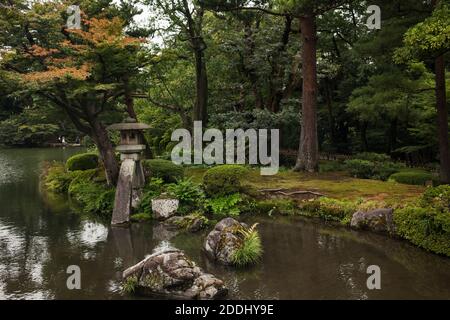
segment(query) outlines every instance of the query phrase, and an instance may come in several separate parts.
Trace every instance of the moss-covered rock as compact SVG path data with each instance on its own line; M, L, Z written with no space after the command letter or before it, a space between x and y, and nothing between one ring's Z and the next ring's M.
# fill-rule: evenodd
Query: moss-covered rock
M85 153L81 154L78 154L71 157L67 160L66 165L66 169L69 171L85 170L94 169L98 167L98 162L99 158L97 154L93 153Z
M371 231L383 233L394 234L395 232L395 226L393 220L393 209L376 209L369 211L358 211L355 213L353 215L350 223L351 227L359 229L366 229Z
M227 265L244 266L256 263L260 258L262 254L262 247L259 235L256 229L256 225L249 228L246 224L239 222L232 218L225 218L216 224L215 228L208 234L204 244L204 250L210 258L222 264Z
M123 272L123 289L130 293L134 293L149 296L154 296L170 298L197 299L213 299L222 297L227 294L227 289L222 281L210 274L205 273L191 260L181 251L177 249L169 247L159 247L154 250L153 254L147 257L136 265L129 268Z

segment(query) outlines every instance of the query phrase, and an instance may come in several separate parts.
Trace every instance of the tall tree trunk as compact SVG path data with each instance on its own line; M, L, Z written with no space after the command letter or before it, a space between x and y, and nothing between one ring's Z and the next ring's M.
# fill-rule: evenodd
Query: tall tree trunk
M318 146L317 123L317 58L316 56L317 46L316 23L314 15L306 16L300 18L301 33L303 42L302 59L302 74L303 78L302 101L302 117L300 143L296 166L294 170L298 171L303 170L310 172L316 172L318 169Z
M203 121L203 126L206 126L208 121L207 117L208 87L208 82L206 69L206 65L204 57L204 45L199 48L195 48L195 59L196 81L196 100L194 114L194 121Z
M444 56L442 55L437 57L435 61L436 101L438 129L439 148L440 166L440 177L442 182L446 183L450 183L450 165L449 142L448 129L449 131L448 122L448 113L446 101L445 65Z
M99 149L100 157L104 165L108 185L116 186L118 178L119 173L119 169L118 162L116 158L113 146L108 136L107 132L105 128L96 117L90 120L92 128L92 138Z

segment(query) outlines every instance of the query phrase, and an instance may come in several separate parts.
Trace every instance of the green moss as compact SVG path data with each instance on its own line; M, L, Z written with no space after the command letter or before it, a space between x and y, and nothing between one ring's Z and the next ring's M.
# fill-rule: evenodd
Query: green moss
M437 178L435 177L430 173L425 171L415 170L404 170L406 171L399 172L392 175L388 178L399 183L414 185L425 185L428 181L437 182Z
M442 212L432 207L421 207L410 205L404 208L395 210L394 215L394 219L396 226L398 235L410 241L414 244L427 250L440 254L450 256L450 212L446 211Z
M176 223L176 225L182 229L189 230L193 225L196 221L200 220L202 224L204 226L208 225L209 221L201 212L195 212L191 214L184 217L175 223Z
M70 171L85 170L94 169L98 167L98 155L94 153L85 153L81 154L78 154L71 157L67 160L66 165L67 170Z
M256 228L257 224L254 224L252 227L248 228L241 227L234 233L240 235L241 241L238 248L233 252L232 259L233 264L239 267L243 267L257 263L260 259L262 255L263 251L261 242L259 234Z
M130 220L133 222L147 222L152 220L152 217L150 213L146 212L144 213L140 213L134 214L130 216Z
M177 165L170 161L161 159L152 159L143 161L143 165L145 169L149 174L153 178L160 178L167 182L176 182L177 179L181 179L184 175L184 169L181 165Z
M242 166L238 165L220 165L207 170L203 178L203 182L205 189L206 193L211 196L227 195L239 192L241 188L241 180L245 175L248 171L248 169Z
M303 215L317 217L329 221L342 222L343 224L347 224L351 218L354 212L356 212L358 207L355 201L344 200L340 200L329 198L323 197L312 201L308 201L302 204L301 209Z
M254 208L255 208L254 213L265 214L270 216L275 215L293 215L298 213L299 208L294 200L286 199L266 199L268 200L256 201Z

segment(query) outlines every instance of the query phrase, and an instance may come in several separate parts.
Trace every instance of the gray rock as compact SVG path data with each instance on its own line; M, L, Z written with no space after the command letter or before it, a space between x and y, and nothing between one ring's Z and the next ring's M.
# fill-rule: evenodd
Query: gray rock
M153 199L152 202L152 210L156 219L161 220L165 220L176 214L177 210L179 206L179 200L175 199L160 197L161 198Z
M240 245L240 241L239 237L235 233L235 231L242 227L248 228L245 224L239 222L232 218L225 218L218 223L215 227L208 235L205 241L204 245L204 249L207 254L210 258L214 259L218 262L225 265L232 265L232 257L235 251Z
M383 208L385 209L378 209L366 212L360 211L353 214L350 225L355 228L362 229L367 229L372 231L393 234L395 233L395 225L393 219L393 209Z
M154 253L135 265L129 268L123 272L123 281L130 281L135 283L135 293L148 296L161 296L174 299L214 299L224 297L228 291L224 285L223 281L210 274L205 273L180 250L169 246L165 245L155 249Z

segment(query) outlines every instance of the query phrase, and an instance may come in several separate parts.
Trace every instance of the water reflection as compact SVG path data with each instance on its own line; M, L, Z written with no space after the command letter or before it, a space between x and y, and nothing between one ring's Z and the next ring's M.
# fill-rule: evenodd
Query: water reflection
M162 224L134 224L129 228L112 228L107 224L71 211L65 198L40 193L39 185L39 173L42 161L64 159L77 150L41 149L35 150L0 150L0 299L105 299L128 298L120 293L121 271L137 263L159 246L174 246L185 251L187 255L208 272L214 274L225 281L230 290L230 297L239 299L357 299L430 298L450 299L450 260L423 251L403 242L368 233L362 233L331 227L300 219L280 220L265 219L259 224L264 250L261 263L254 267L246 269L234 269L220 266L209 260L201 250L206 231L198 234L182 233L165 228ZM367 275L366 270L368 265L380 265L382 274L382 290L368 290L366 286ZM82 291L66 289L67 267L74 264L80 266L82 275ZM250 218L248 222L253 223L254 219Z

